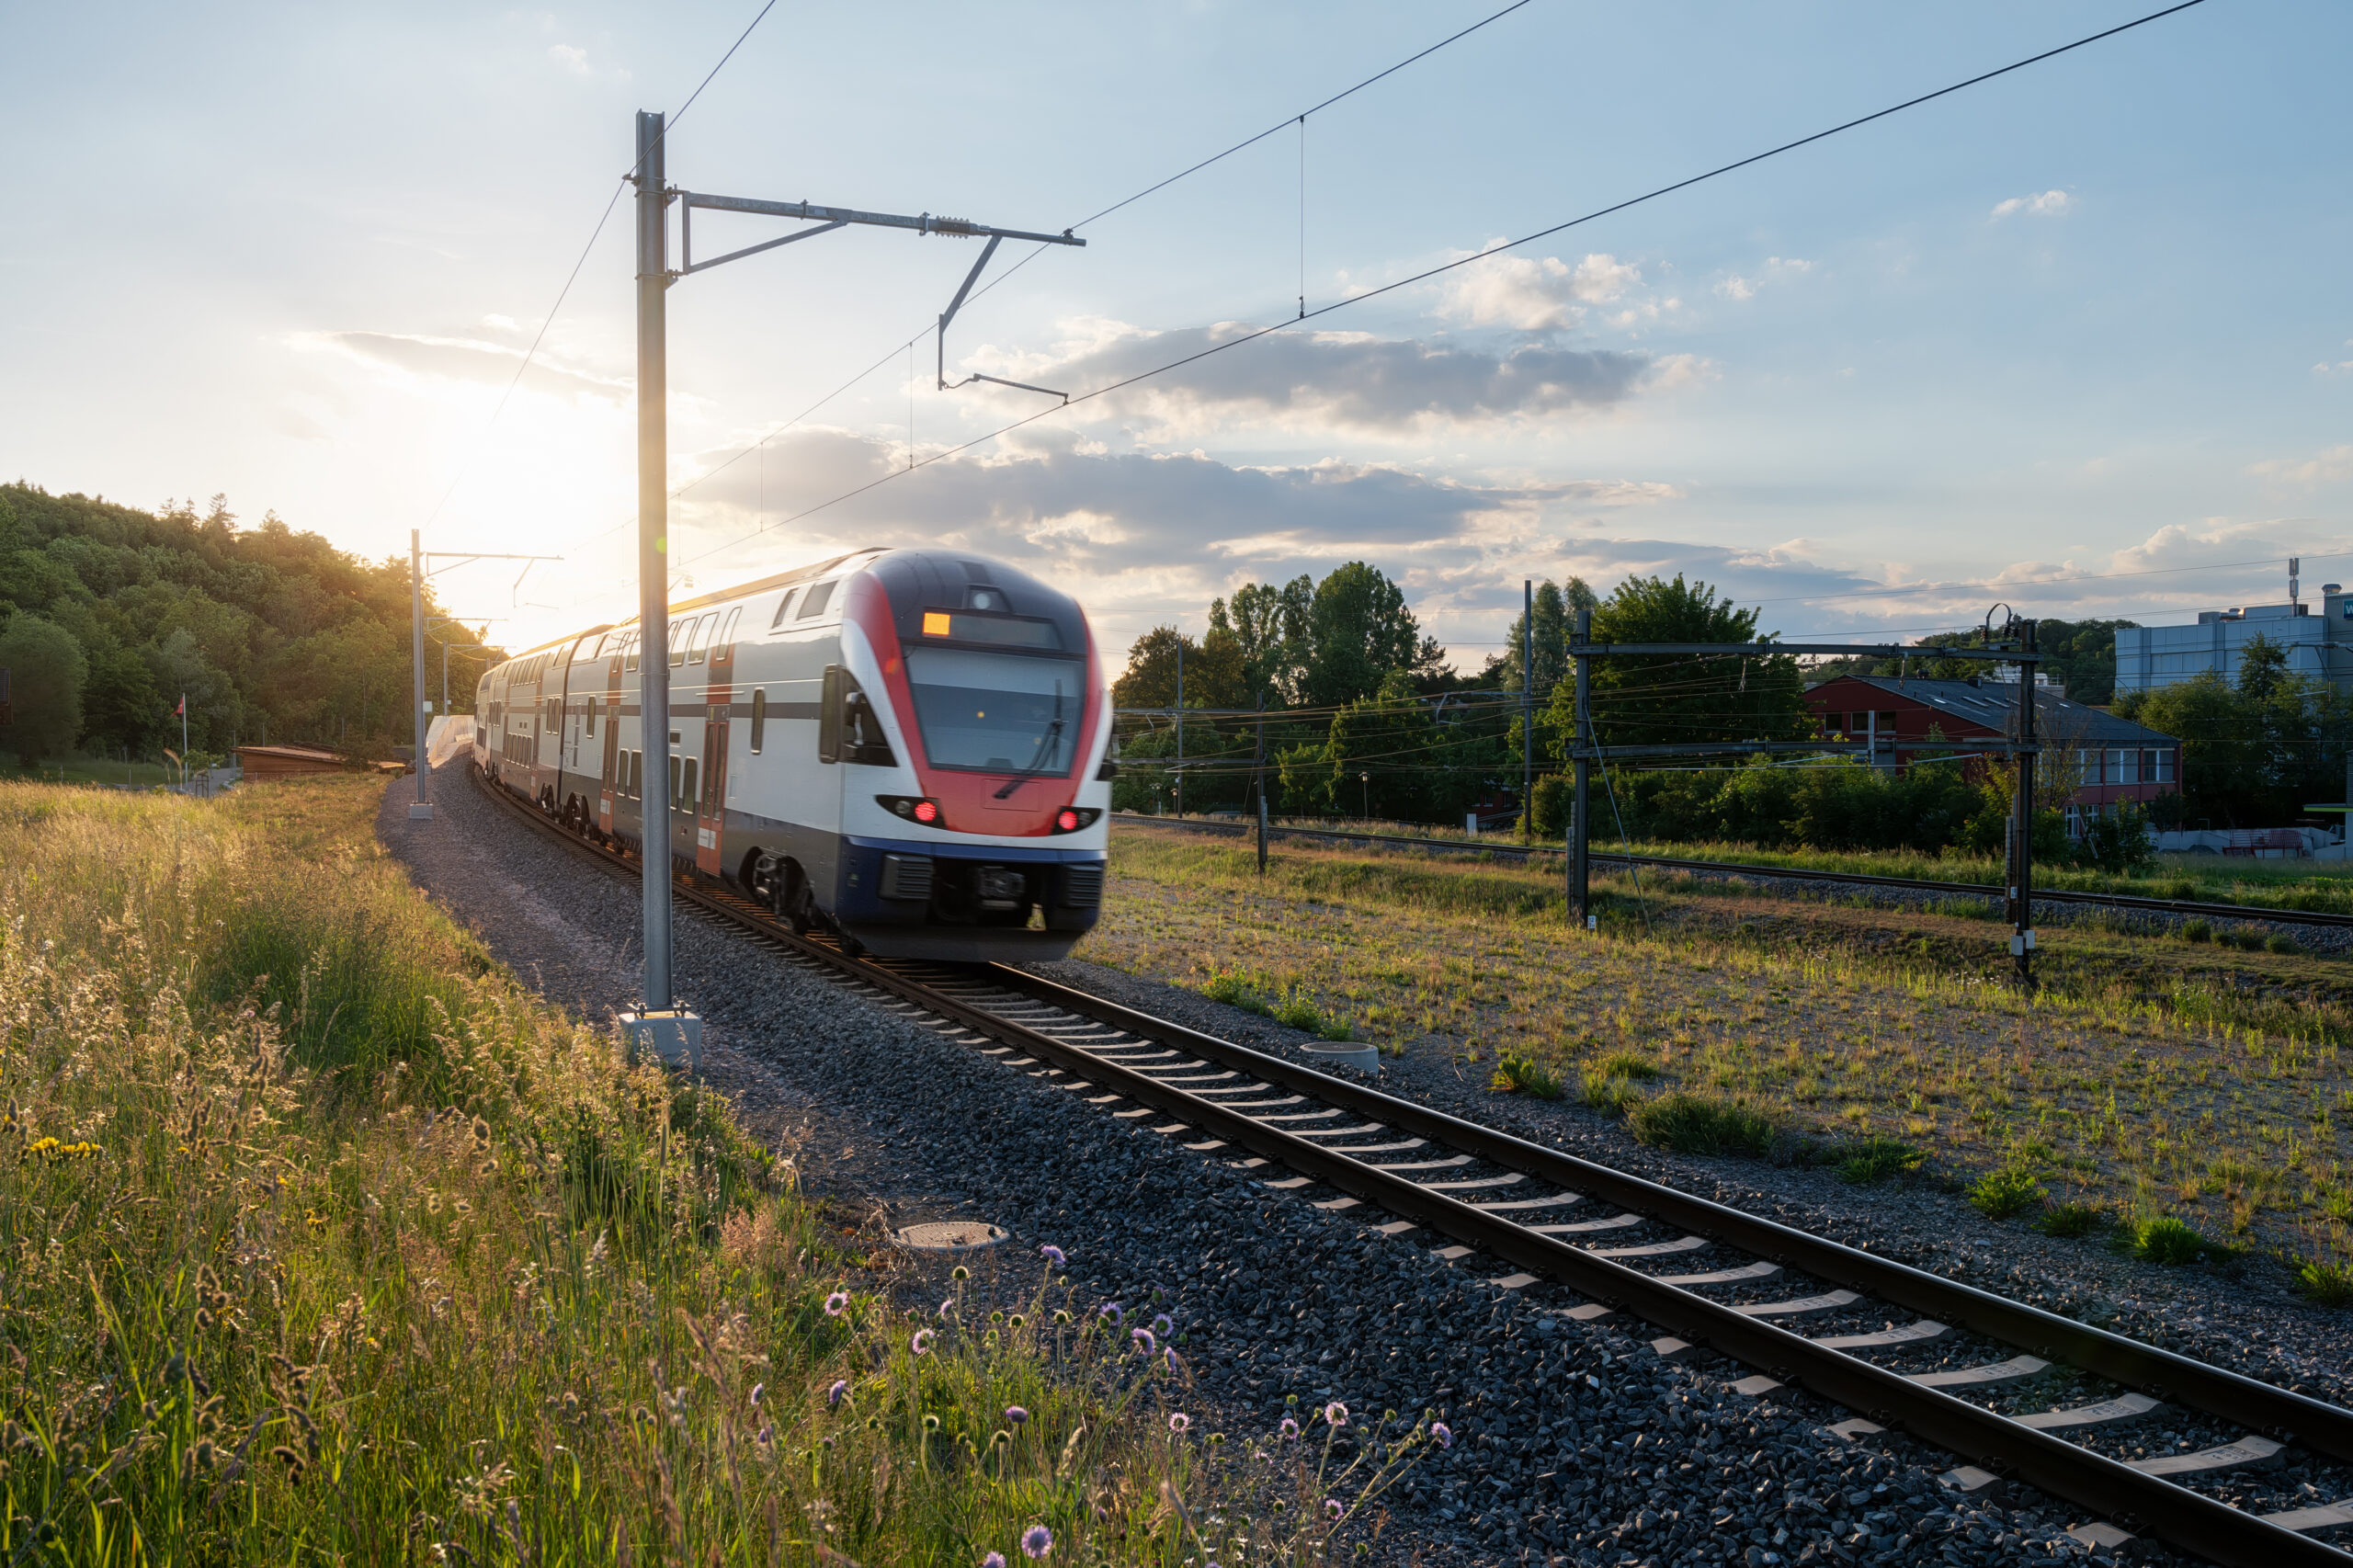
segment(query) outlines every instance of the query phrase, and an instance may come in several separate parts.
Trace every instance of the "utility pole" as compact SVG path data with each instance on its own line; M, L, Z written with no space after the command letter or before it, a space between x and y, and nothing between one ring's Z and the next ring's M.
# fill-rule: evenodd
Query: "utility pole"
M2036 939L2031 913L2032 878L2032 834L2036 767L2036 709L2037 622L2028 619L2015 623L2023 659L2018 663L2019 699L2018 734L2020 748L2014 760L2015 796L2012 837L2011 900L2014 926L2011 949L2019 983L2026 990L2033 989L2032 959Z
M1266 733L1263 715L1266 695L1262 690L1256 696L1256 706L1261 715L1256 723L1256 738L1254 760L1254 774L1256 787L1258 820L1256 851L1257 873L1263 877L1267 865L1268 828L1268 812L1265 776ZM2353 760L2348 760L2348 778L2353 780ZM2348 799L2353 799L2353 791L2348 791Z
M423 668L424 624L422 603L422 558L420 530L412 528L411 563L412 567L413 654L412 661L412 712L414 746L415 798L406 813L411 820L430 820L434 812L428 797L426 744L425 691Z
M700 1019L676 1006L672 971L670 806L667 795L670 759L666 432L666 290L692 274L855 224L990 241L939 323L942 334L1004 238L1083 247L1068 231L1054 234L1001 229L934 214L904 215L700 193L671 187L665 179L665 116L642 110L635 116L636 267L641 710L646 787L640 800L643 977L642 1009L620 1018L633 1043L652 1045L665 1060L697 1060L699 1054ZM794 219L813 225L697 263L692 252L691 216L698 210ZM667 210L679 206L680 266L667 265Z
M1185 756L1184 699L1184 642L1180 628L1176 633L1176 756L1175 786L1176 813L1180 820L1183 815L1182 802Z
M1588 767L1593 741L1589 705L1589 655L1586 651L1590 633L1590 608L1582 607L1577 610L1572 651L1574 664L1574 705L1572 746L1574 781L1568 833L1568 898L1574 916L1587 930L1597 928L1597 921L1590 909L1588 847Z
M1521 822L1523 842L1533 842L1533 778L1532 757L1533 686L1532 644L1532 580L1524 580L1523 599L1522 687L1523 691L1523 778Z
M670 734L667 642L666 312L667 267L665 116L640 111L636 118L637 356L641 728L647 787L640 792L643 1015L674 1013L668 769ZM681 1030L678 1044L688 1045L693 1029Z

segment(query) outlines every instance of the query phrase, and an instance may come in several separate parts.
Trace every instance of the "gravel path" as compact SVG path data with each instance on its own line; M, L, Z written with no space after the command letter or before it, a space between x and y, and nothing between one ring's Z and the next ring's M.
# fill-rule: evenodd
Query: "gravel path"
M1298 1399L1441 1413L1458 1440L1415 1474L1378 1557L1440 1563L2032 1563L2083 1556L2063 1532L2082 1512L2025 1492L2008 1506L1953 1497L1935 1479L1953 1460L1894 1434L1849 1442L1827 1429L1848 1414L1792 1390L1750 1400L1728 1387L1746 1368L1660 1360L1641 1324L1569 1320L1555 1287L1507 1292L1435 1257L1411 1236L1388 1239L1078 1101L681 914L675 959L679 989L706 1017L706 1076L736 1101L752 1131L796 1151L809 1187L890 1222L977 1215L1014 1232L998 1265L1017 1282L1042 1242L1067 1249L1073 1278L1094 1296L1169 1312L1199 1387L1187 1396L1201 1427L1262 1434ZM2321 1341L2322 1326L2225 1280L2155 1277L2086 1249L1968 1221L1941 1195L1877 1191L1864 1199L1810 1175L1654 1157L1587 1113L1490 1096L1436 1061L1408 1062L1383 1086L1727 1201L1737 1202L2264 1375L2342 1398L2344 1371ZM452 765L436 774L437 820L410 824L399 790L389 791L378 831L418 881L550 999L596 1019L634 1001L636 891L505 816ZM1295 1051L1301 1037L1199 997L1083 963L1043 967L1062 979L1233 1038Z

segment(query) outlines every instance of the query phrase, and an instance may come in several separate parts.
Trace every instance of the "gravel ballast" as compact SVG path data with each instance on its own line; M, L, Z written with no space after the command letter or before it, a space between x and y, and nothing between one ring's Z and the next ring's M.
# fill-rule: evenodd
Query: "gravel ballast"
M1849 1442L1828 1429L1849 1414L1793 1390L1751 1399L1730 1388L1749 1368L1662 1360L1637 1321L1569 1319L1573 1297L1548 1285L1506 1291L1432 1255L1426 1233L1392 1238L1310 1203L982 1054L680 911L674 960L679 991L706 1019L705 1077L736 1102L750 1130L793 1151L811 1189L874 1211L879 1222L981 1217L1012 1231L996 1267L1034 1285L1038 1245L1058 1244L1085 1294L1170 1314L1197 1388L1187 1395L1199 1429L1266 1434L1296 1399L1347 1402L1358 1415L1432 1408L1453 1427L1455 1445L1415 1471L1379 1555L1436 1562L2014 1563L2080 1559L2085 1550L2063 1533L2085 1513L2024 1490L2004 1503L1958 1496L1938 1482L1954 1459L1891 1433ZM1587 1113L1488 1095L1433 1055L1392 1065L1382 1087L1628 1169L2339 1401L2345 1374L2308 1314L2282 1313L2277 1296L2211 1278L2162 1278L2092 1250L1979 1221L1945 1194L1879 1190L1863 1198L1817 1175L1660 1157ZM637 889L506 814L454 763L435 772L436 818L409 822L404 788L388 790L378 832L418 881L542 994L593 1021L635 1003ZM1042 967L1063 981L1244 1042L1297 1054L1305 1038L1196 995L1081 962Z

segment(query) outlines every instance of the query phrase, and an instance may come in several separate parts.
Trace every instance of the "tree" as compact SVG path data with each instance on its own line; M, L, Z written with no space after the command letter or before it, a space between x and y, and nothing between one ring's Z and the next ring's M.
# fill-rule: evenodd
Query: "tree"
M1113 683L1114 706L1124 708L1172 708L1177 705L1179 648L1182 652L1184 705L1188 708L1229 708L1252 706L1246 696L1244 662L1239 643L1232 632L1213 627L1203 642L1197 642L1171 627L1156 627L1131 646L1127 670Z
M1812 734L1813 722L1795 659L1781 655L1713 659L1686 655L1627 655L1596 659L1590 676L1592 711L1597 736L1604 745L1655 744L1724 740L1796 740ZM1627 577L1594 612L1591 635L1597 642L1756 642L1757 610L1744 610L1704 583L1688 583L1679 574L1672 582L1657 577ZM1557 744L1574 731L1574 681L1557 685L1545 718Z
M1269 706L1300 700L1310 656L1310 612L1314 592L1312 578L1302 575L1279 587L1265 584L1247 584L1233 594L1230 610L1225 599L1213 600L1209 615L1211 634L1227 631L1234 636L1244 664L1245 682L1253 701L1263 695Z
M1353 561L1335 570L1316 585L1307 618L1310 650L1302 696L1308 706L1335 708L1376 694L1390 673L1400 670L1410 676L1438 665L1439 653L1433 640L1424 638L1399 586L1370 563Z
M84 742L111 752L117 749L143 749L165 709L148 663L136 653L117 646L92 653L83 702Z
M2202 819L2218 826L2251 824L2262 819L2269 791L2258 716L2242 694L2209 669L2187 680L2152 691L2131 693L2118 702L2115 711L2181 741L2185 820L2193 823Z
M19 611L0 627L0 667L11 670L12 722L0 733L0 743L15 751L23 767L30 771L46 757L68 752L82 732L82 697L88 662L74 637L63 628L40 616Z
M1535 587L1533 608L1533 691L1540 702L1570 674L1567 648L1577 610L1596 608L1599 601L1581 577L1571 575L1563 585L1545 580ZM1519 669L1529 615L1524 610L1508 627L1506 647L1498 659L1492 661L1498 688L1507 690L1524 689Z

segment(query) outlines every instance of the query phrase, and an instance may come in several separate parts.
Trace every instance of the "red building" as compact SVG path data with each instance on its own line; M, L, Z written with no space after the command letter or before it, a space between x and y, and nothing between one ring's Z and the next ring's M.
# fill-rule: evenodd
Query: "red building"
M2015 683L1843 676L1814 685L1805 693L1825 735L1871 743L1874 764L1902 771L1918 753L2010 738L2018 721L2018 689ZM2178 791L2182 752L2178 740L2102 710L2067 701L2056 688L2037 687L2037 738L2042 744L2045 776L2076 780L2064 807L2071 837L2091 818L2113 813L2119 802L2130 801L2146 810L2159 796Z

